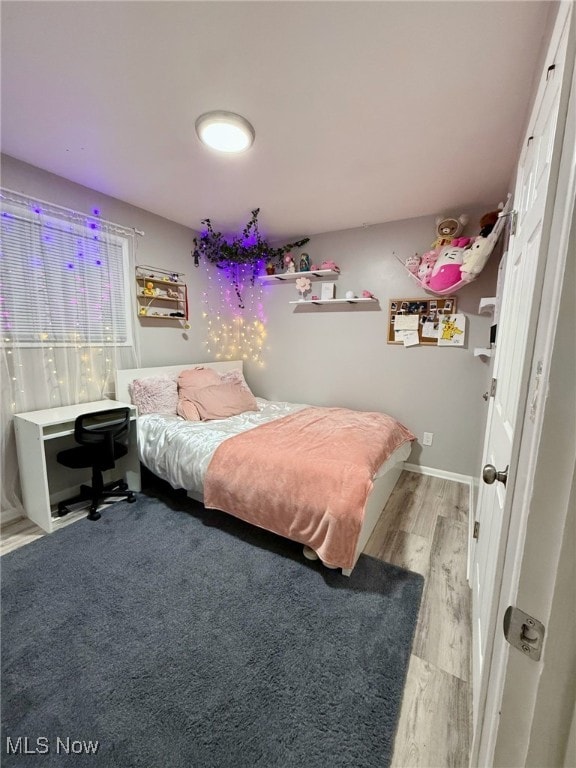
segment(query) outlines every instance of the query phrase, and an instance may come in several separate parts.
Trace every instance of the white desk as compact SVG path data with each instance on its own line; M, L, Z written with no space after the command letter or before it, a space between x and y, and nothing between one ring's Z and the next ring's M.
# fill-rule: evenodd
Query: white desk
M123 475L130 489L140 491L140 469L137 447L136 422L136 408L130 404L112 400L91 402L16 414L14 420L20 477L25 510L28 517L49 534L66 522L66 517L60 518L52 516L51 506L78 493L80 484L90 483L91 469L83 470L69 469L57 464L55 456L58 451L76 444L73 437L75 419L81 414L128 406L131 410L132 427L130 437L128 455L117 461L112 479L116 479Z

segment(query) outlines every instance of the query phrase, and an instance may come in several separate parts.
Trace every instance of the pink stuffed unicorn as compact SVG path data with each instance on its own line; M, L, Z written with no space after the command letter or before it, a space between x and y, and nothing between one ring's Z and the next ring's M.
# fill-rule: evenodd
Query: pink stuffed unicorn
M417 273L417 277L424 286L428 284L432 271L438 257L438 251L432 250L423 254Z

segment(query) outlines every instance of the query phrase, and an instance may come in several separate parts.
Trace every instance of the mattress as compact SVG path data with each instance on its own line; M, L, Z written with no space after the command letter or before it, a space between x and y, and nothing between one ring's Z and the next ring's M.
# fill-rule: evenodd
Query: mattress
M176 416L164 416L156 414L145 415L138 418L138 440L140 460L152 472L169 483L172 487L185 489L198 498L202 497L206 473L214 452L223 441L238 434L308 407L308 405L256 398L259 411L251 411L223 419L199 422L186 421ZM407 460L412 447L410 443L405 443L392 454L376 472L375 478L380 477L396 464Z

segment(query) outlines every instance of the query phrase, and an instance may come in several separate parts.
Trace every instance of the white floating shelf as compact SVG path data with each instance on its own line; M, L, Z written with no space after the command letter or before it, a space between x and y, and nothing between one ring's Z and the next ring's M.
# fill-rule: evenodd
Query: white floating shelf
M296 272L289 273L287 272L270 275L261 275L257 278L263 283L274 283L280 281L290 281L295 280L301 277L316 278L338 277L340 273L326 268L325 270L319 270Z
M483 357L490 358L492 355L492 349L490 348L474 348L474 356L477 357Z
M479 312L481 313L485 312L486 313L493 313L496 305L496 297L490 297L486 298L481 298L479 306Z
M305 306L311 304L317 305L326 304L342 304L371 303L375 303L379 300L375 298L355 298L351 299L333 299L303 300L305 301L298 300L289 302L289 304Z

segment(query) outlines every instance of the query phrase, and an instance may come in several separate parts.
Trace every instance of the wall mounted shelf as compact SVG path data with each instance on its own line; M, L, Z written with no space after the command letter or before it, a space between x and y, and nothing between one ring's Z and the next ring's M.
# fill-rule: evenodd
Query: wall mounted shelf
M289 302L289 304L303 306L312 304L316 305L333 304L347 304L370 303L377 303L378 300L374 298L356 298L352 299L333 299L303 300L305 301L298 300Z
M481 298L479 305L479 312L481 313L490 314L494 312L496 305L496 301L497 301L496 297L489 297L487 298Z
M339 272L328 269L297 272L288 273L290 272L279 273L271 275L260 275L258 279L263 283L271 283L273 284L278 282L295 280L301 277L306 277L310 279L321 279L335 277L339 277Z
M487 314L494 315L496 311L497 297L480 298L479 309L479 314ZM492 357L493 347L489 347L487 348L474 348L474 357L490 358ZM491 331L491 336L490 338L491 342L495 340L492 335L492 332L496 330L493 324Z
M186 283L182 281L183 274L147 265L137 265L136 270L136 284L137 314L140 320L164 320L182 322L188 322L188 303Z

